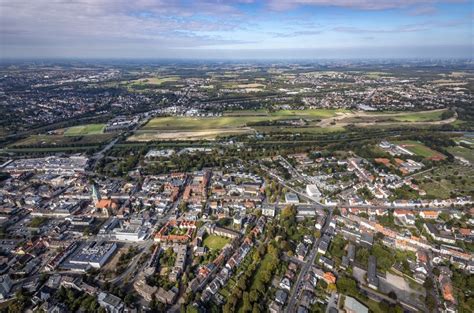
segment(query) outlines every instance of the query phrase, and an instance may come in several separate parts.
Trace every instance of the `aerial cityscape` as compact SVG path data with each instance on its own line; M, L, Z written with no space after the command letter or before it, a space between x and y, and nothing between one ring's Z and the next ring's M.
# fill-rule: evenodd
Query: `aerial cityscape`
M152 1L93 0L76 1L2 1L0 10L0 312L167 312L198 313L212 312L331 313L473 312L474 304L474 84L472 5L469 1L323 1Z

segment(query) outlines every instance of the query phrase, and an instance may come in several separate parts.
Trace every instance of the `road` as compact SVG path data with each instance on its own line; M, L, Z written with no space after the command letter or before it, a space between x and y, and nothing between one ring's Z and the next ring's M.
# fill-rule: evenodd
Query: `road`
M137 123L133 128L133 129L121 132L110 142L99 151L94 154L91 158L91 162L90 166L91 172L94 172L99 160L100 160L105 156L107 151L111 149L121 138L121 136L127 132L133 132L137 130L144 125L149 121L150 117L147 117Z
M296 176L301 179L305 181L306 183L306 178L302 176L294 166L287 160L283 157L280 155L279 154L278 159L283 162L287 165L287 166L295 175Z
M440 301L441 298L438 291L437 284L437 279L435 275L433 273L433 268L432 263L433 255L431 251L427 251L428 255L428 259L429 261L427 263L428 277L431 278L433 283L434 287L426 291L435 299L436 303L436 307L434 311L435 313L439 312L439 308L442 308L442 304Z
M296 312L297 308L297 301L299 297L302 283L312 265L314 264L317 253L318 247L321 241L322 236L317 239L317 240L314 244L305 264L303 266L291 291L287 307L286 306L285 312ZM325 224L321 230L321 234L325 233L329 225L332 218L332 209L329 209L329 213L325 221Z
M331 295L330 300L329 298L328 303L326 307L326 311L324 312L329 313L330 308L333 308L337 309L338 295L338 293L336 292L332 292Z
M266 171L269 175L275 178L279 184L280 184L289 190L297 194L301 197L309 200L312 202L317 204L321 206L325 206L317 200L307 195L307 194L297 190L294 188L286 184L284 180L279 176L273 173L266 167L262 165L261 166L262 170Z
M153 239L148 239L150 240L145 241L144 245L140 252L135 256L133 257L131 261L128 265L126 270L121 274L115 277L114 279L110 280L110 283L115 284L123 284L123 282L128 276L130 274L134 271L135 271L136 267L138 264L138 262L143 254L149 251L150 247L152 246L154 242Z

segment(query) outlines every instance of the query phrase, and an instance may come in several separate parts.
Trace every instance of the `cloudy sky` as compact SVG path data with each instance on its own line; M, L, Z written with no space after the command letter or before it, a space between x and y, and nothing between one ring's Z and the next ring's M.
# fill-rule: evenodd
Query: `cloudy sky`
M0 0L0 58L46 58L63 57L86 58L330 58L416 57L472 57L474 36L473 17L474 0L234 0L8 0Z

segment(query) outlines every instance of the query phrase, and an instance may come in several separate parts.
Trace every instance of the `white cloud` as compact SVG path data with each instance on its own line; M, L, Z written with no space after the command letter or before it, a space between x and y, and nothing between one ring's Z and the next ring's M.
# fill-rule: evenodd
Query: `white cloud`
M443 2L447 3L466 2L463 0L269 0L270 7L277 10L284 10L294 8L294 7L307 5L312 6L327 6L351 8L357 9L368 10L400 9L422 4L422 5L439 3Z

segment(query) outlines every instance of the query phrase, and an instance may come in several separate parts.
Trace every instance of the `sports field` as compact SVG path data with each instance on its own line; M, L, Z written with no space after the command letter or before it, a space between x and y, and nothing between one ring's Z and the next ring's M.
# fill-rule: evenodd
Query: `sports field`
M438 160L446 159L444 155L426 146L420 142L408 140L404 141L401 141L393 142L405 148L411 152L417 154L415 155L421 156L427 159Z
M74 136L93 135L102 134L104 130L105 126L105 124L88 124L84 125L74 126L66 129L64 133L64 136Z
M221 250L226 244L230 242L231 241L227 238L219 236L213 235L209 235L204 239L203 244L205 246L210 250L216 249L217 250Z

